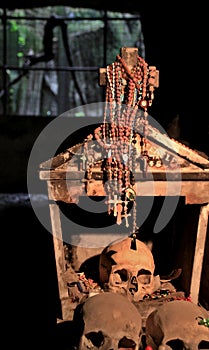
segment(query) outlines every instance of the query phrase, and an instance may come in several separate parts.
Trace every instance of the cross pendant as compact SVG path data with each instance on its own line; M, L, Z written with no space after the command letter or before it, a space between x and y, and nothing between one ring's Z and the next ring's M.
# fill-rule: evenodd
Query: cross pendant
M120 225L122 221L121 216L122 211L123 207L122 205L122 201L119 201L116 206L117 208L117 218L116 222L119 226Z
M116 218L117 214L117 206L118 200L117 195L114 195L114 199L113 200L109 199L108 201L108 205L111 204L113 204L114 215Z
M114 202L113 200L114 206L114 215L116 218L117 214L117 204L118 202L117 195L114 195Z
M126 212L125 211L124 215L121 216L125 218L125 224L128 229L129 226L128 217L131 216L130 212L129 214Z
M86 168L86 161L87 159L85 154L83 154L80 158L82 161L82 170L85 170Z

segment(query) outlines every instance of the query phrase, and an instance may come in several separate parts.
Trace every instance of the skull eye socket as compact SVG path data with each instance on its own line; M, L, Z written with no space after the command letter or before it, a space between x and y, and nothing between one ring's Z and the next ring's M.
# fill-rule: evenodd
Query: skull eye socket
M121 349L121 348L124 349L135 349L136 345L136 343L131 339L129 339L124 336L119 342L118 344L118 348Z
M86 334L85 335L86 338L90 341L91 341L92 345L98 348L104 343L104 337L102 332L100 331L98 332L90 332Z
M169 345L170 349L175 350L184 350L188 349L184 346L184 342L182 340L178 339L174 339L169 341L165 344L168 345Z
M118 270L114 272L114 278L116 285L118 282L118 284L123 282L127 282L128 280L128 273L126 269L120 269L122 270Z
M137 276L138 281L143 284L150 284L151 280L151 272L147 270L143 269L142 269L138 271Z
M201 341L198 345L198 349L202 350L207 349L209 349L209 341L203 341L205 340Z

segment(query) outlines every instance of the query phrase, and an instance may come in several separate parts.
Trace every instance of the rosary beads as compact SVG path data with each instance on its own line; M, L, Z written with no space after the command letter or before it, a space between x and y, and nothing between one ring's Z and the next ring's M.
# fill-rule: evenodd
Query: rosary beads
M128 217L132 216L132 233L136 231L136 205L135 200L136 198L134 172L135 172L137 152L136 147L137 142L140 142L140 155L143 173L145 174L148 166L154 165L155 160L148 155L146 138L147 132L147 109L152 105L152 101L154 97L153 93L155 85L155 67L149 67L143 58L138 55L135 65L129 66L122 56L116 55L116 61L106 67L106 91L104 117L101 125L95 128L93 135L104 155L104 159L101 163L101 170L103 174L103 182L107 198L108 213L114 216L118 225L122 224L122 218L125 218L125 226L129 227ZM135 130L135 121L136 117L140 112L143 117L143 133L138 141L138 136ZM87 173L89 178L91 171L88 169ZM132 208L132 215L130 213L130 208Z

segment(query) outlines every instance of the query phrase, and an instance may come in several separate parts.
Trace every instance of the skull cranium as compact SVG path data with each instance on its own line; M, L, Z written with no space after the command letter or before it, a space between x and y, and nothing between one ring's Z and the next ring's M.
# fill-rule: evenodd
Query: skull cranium
M209 349L209 328L198 323L201 319L208 318L208 314L206 310L191 302L183 300L173 300L166 303L150 313L146 321L146 341L147 345L151 346L153 350L168 350L173 349L188 350Z
M84 327L79 341L78 350L103 350L132 349L139 349L142 331L142 323L140 314L135 306L124 296L109 292L104 292L90 297L85 301L80 309L80 321ZM78 323L79 318L77 318Z
M114 242L107 246L102 252L100 256L99 269L100 277L100 281L104 288L105 289L118 293L127 295L131 301L136 301L143 300L144 295L153 293L154 289L154 272L155 266L153 256L150 250L145 243L136 239L135 244L136 249L132 249L133 240L130 236L120 241Z

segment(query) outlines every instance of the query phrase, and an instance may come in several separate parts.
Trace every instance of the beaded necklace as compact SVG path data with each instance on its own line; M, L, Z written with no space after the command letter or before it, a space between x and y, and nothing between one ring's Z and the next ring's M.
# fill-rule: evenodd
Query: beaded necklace
M134 130L134 125L136 114L140 109L143 113L143 135L140 135L140 143L141 155L143 162L143 171L146 172L147 166L147 145L146 141L148 118L147 108L151 106L154 97L155 77L155 67L149 67L143 58L138 55L136 65L130 67L120 55L116 55L116 61L106 67L106 92L104 116L102 124L94 130L94 136L96 140L105 152L105 158L103 164L104 184L108 199L107 201L109 214L113 213L116 218L116 223L120 225L124 216L126 227L129 227L128 218L131 214L129 212L129 204L132 203L132 232L136 232L137 228L136 223L136 202L135 204L136 195L134 187L135 181L133 174L136 162L136 150L137 136Z

